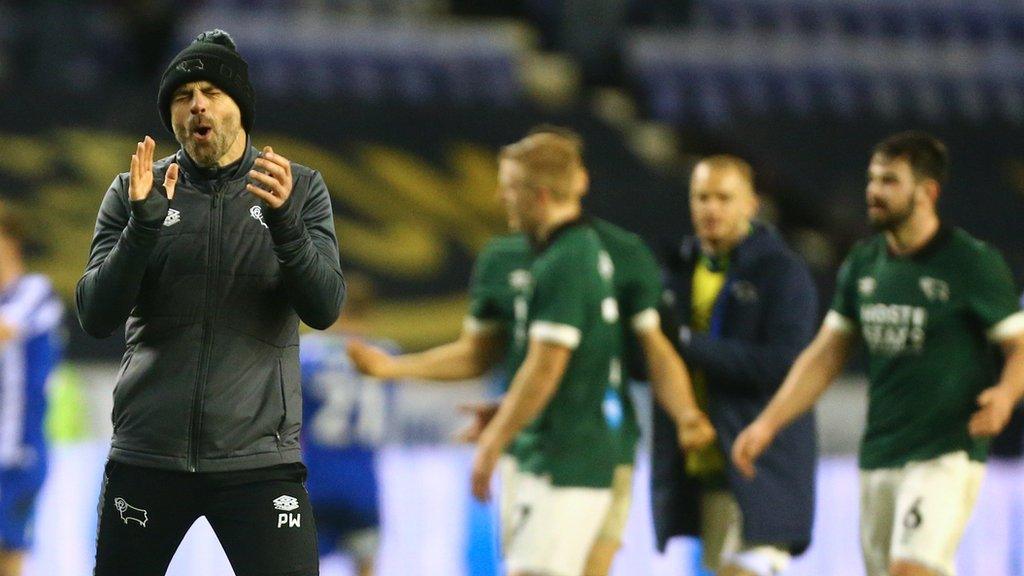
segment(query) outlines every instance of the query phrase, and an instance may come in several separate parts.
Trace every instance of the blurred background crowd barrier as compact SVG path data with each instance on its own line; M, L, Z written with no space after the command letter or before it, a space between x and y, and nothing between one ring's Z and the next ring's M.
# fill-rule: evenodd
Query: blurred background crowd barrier
M467 305L465 289L475 254L505 223L494 194L497 150L540 121L568 125L583 133L593 185L585 204L590 212L640 233L659 254L673 249L690 228L686 194L690 167L702 155L727 151L751 160L764 201L762 217L773 222L811 265L825 304L831 295L835 271L848 248L865 233L864 174L871 145L889 133L908 128L927 128L950 144L952 177L939 204L944 218L1000 248L1020 280L1024 267L1024 5L1010 0L508 0L176 0L111 1L0 0L0 202L28 215L33 223L30 266L51 276L72 310L74 285L83 269L99 202L114 176L127 168L133 145L146 133L157 138L159 157L177 149L156 113L156 83L168 59L200 31L220 26L230 31L247 60L257 96L254 141L321 171L332 194L343 265L372 279L379 302L368 319L374 333L414 351L455 337ZM385 513L381 575L491 575L496 572L490 511L469 501L467 449L450 444L456 403L488 395L488 383L466 383L450 389L415 384L399 393L397 426L381 456ZM83 576L91 570L97 492L109 434L110 392L123 345L120 334L100 342L86 337L68 315L68 362L51 385L50 435L55 443L54 461L38 515L37 543L29 569L33 576ZM864 385L855 365L847 379L830 392L819 414L823 448L815 542L792 574L862 575L856 532L857 491L854 452L863 421ZM959 558L963 575L1024 576L1024 479L1020 428L1003 438ZM678 541L663 558L653 551L642 458L633 515L615 575L698 574L694 543ZM231 574L209 529L199 524L179 552L172 574ZM326 564L325 575L347 574L346 564Z

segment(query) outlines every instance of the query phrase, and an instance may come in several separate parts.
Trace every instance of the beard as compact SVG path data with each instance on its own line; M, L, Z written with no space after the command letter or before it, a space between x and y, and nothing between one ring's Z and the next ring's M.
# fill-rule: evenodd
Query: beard
M213 168L217 166L219 161L230 149L240 134L240 126L228 126L204 117L185 126L176 126L174 131L176 138L191 159L199 166L203 168ZM198 141L193 138L194 131L201 122L211 128L211 136L208 140Z
M869 222L872 228L878 231L893 231L900 227L912 217L916 204L916 198L912 196L907 202L902 210L895 210L888 204L884 205L885 213L879 216L871 216L869 211Z

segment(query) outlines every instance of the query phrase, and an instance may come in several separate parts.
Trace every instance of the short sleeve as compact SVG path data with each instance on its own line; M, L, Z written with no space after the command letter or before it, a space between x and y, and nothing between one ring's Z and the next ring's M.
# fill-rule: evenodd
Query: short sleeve
M835 292L828 312L825 319L825 325L843 332L851 332L856 328L857 318L856 285L855 254L851 252L838 271Z
M501 277L495 251L485 250L479 256L474 266L469 289L470 300L468 314L464 324L464 330L473 333L499 329L513 319L506 317L501 301L503 296L507 296L507 279Z
M625 274L618 297L620 310L623 317L629 322L635 331L643 333L660 327L660 319L658 311L663 290L660 270L653 255L646 245L638 242L637 246L626 262L616 264L616 275L621 271Z
M539 267L535 267L533 296L531 300L531 320L529 328L529 339L561 345L571 349L578 348L587 318L587 306L592 292L601 288L588 285L598 277L588 266L598 266L591 254L575 250L565 250Z
M968 276L968 307L970 312L987 330L987 334L990 339L998 342L1024 333L1024 315L1021 311L1017 289L1012 273L1002 256L994 249L986 247L977 260L974 272Z

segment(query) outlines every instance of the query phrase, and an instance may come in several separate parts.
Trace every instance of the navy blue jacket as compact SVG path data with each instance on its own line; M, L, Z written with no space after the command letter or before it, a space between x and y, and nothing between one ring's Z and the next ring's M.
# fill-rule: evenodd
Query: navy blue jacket
M813 413L803 416L781 432L757 463L758 473L754 481L745 480L728 459L735 438L763 410L781 384L794 360L813 336L818 312L816 290L806 265L768 225L756 223L751 233L731 254L726 282L714 306L709 333L693 334L686 343L680 340L678 327L689 325L693 274L701 250L698 241L689 238L667 263L665 324L690 370L702 370L706 376L709 395L708 413L717 432L717 442L726 455L728 486L737 500L744 519L744 541L749 544L767 543L782 544L798 555L810 544L814 505L814 481L817 447ZM699 482L685 474L685 459L677 444L675 425L666 413L655 406L651 485L652 508L659 550L675 535L700 535Z

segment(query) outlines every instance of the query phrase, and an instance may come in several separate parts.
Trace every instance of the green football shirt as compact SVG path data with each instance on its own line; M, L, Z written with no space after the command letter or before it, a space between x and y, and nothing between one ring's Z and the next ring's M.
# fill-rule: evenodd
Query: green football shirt
M614 266L614 292L619 305L625 365L630 375L639 380L647 378L644 356L636 337L636 332L659 328L660 321L657 310L662 292L661 273L654 256L640 237L604 220L591 217L589 221L611 258ZM468 330L514 330L516 284L529 283L529 267L532 256L528 242L524 234L510 234L497 237L487 244L478 257L470 287L471 304L466 326ZM619 394L622 410L619 464L634 463L639 431L634 406L626 385L614 391ZM524 331L509 338L504 365L507 374L514 374L522 360L519 351L523 350L526 336ZM525 316L526 297L520 296L518 304Z
M516 352L526 347L516 345L515 341L525 342L525 334L514 334L515 308L518 304L524 316L526 304L524 297L516 298L517 288L521 289L530 283L529 269L533 258L531 249L524 234L509 234L495 237L486 245L477 258L470 284L470 305L464 328L469 332L497 330L509 333L503 363L503 367L509 379L515 373L523 358Z
M855 245L839 272L836 293L825 323L837 329L858 332L865 346L868 365L869 391L868 420L860 451L861 469L895 467L964 449L973 460L984 461L989 442L970 437L967 424L976 407L977 394L997 382L999 365L994 342L1023 332L1024 323L1012 274L999 252L961 230L942 228L932 241L916 254L904 257L891 254L882 234Z
M652 253L640 237L608 222L594 218L590 222L614 264L614 292L619 305L621 337L623 344L623 359L629 375L638 380L645 380L647 375L645 357L636 336L637 332L660 329L660 319L657 311L663 289L660 270ZM621 428L619 463L633 465L635 454L640 432L628 386L622 384L618 390L623 412Z
M578 221L559 228L537 253L530 270L532 282L518 291L517 297L524 297L527 303L526 315L516 314L515 331L528 333L528 341L541 341L571 348L573 353L556 392L541 413L518 435L515 452L521 470L541 476L549 476L555 486L610 487L619 456L620 438L605 416L603 404L608 388L618 389L622 385L621 344L618 307L613 288L614 266L594 230L583 222Z

